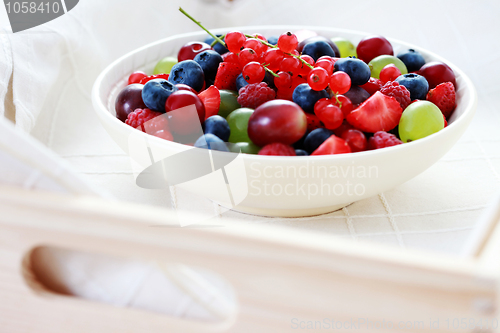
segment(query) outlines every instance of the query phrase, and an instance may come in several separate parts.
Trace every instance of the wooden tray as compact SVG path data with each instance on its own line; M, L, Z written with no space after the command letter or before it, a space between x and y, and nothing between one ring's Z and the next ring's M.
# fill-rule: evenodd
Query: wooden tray
M497 309L500 272L500 199L496 201L489 214L480 225L464 256L456 257L347 240L314 232L267 225L249 225L234 221L222 228L175 228L175 220L168 210L81 196L65 196L0 186L0 248L2 269L0 275L0 332L80 332L91 333L107 332L264 332L327 331L328 323L335 325L337 330L366 332L371 331L498 332ZM32 250L42 245L65 248L72 250L166 262L176 262L208 269L218 273L231 283L237 296L238 306L234 314L221 323L210 324L189 321L131 308L124 308L53 293L45 289L32 274L30 256ZM152 225L171 225L164 228L151 228Z

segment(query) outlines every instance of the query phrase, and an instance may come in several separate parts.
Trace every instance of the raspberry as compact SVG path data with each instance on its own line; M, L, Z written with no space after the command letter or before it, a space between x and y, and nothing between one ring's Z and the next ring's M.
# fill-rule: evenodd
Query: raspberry
M290 146L282 143L272 143L267 145L266 145L260 150L258 154L261 155L266 155L285 156L296 156L295 150Z
M388 81L379 91L385 95L393 97L398 101L401 106L403 110L411 103L410 93L405 86L401 85L400 86L398 82L392 81Z
M240 89L238 98L237 100L241 107L256 108L267 101L275 99L275 92L273 89L269 88L267 84L263 82L259 83L249 84L248 85Z
M395 135L382 131L377 131L368 141L368 149L371 150L383 148L397 145L402 144L402 141L398 139Z
M446 82L438 85L433 89L428 92L426 99L431 102L438 106L441 111L445 117L449 117L455 108L456 104L456 95L454 85L450 82Z
M162 114L163 113L153 111L147 108L143 109L137 109L133 111L133 112L129 114L125 122L127 124L135 128L142 127L144 127L142 125L148 121Z

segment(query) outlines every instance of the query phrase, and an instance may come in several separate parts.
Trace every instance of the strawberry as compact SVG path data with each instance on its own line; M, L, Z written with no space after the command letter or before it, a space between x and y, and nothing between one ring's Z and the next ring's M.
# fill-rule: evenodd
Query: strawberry
M445 117L449 117L455 108L456 104L456 96L455 89L453 83L449 82L445 82L437 85L434 89L429 90L426 99L431 102L435 104L441 111Z
M198 96L202 102L205 108L205 120L210 117L218 114L221 101L219 90L218 88L212 85L210 87L198 94Z
M325 155L338 154L351 153L351 150L349 146L346 141L332 134L328 139L323 142L311 155Z
M230 52L226 52L226 53L222 55L223 62L236 64L241 72L242 68L242 67L239 62L239 58L238 55Z
M241 72L240 66L233 63L227 62L220 62L214 84L218 89L236 90L236 80L238 76Z
M315 114L305 113L307 121L307 131L312 131L315 129L320 128L324 128L325 126Z
M350 113L346 118L349 123L355 127L365 132L374 133L378 131L389 131L396 127L399 123L403 111L398 101L393 97L387 96L378 91Z
M284 156L296 156L295 150L290 146L282 143L273 143L266 145L259 151L258 155L265 155Z
M151 80L156 79L163 79L168 80L169 76L169 74L156 74L158 75L153 75L147 76L143 78L140 80L140 84L145 84Z

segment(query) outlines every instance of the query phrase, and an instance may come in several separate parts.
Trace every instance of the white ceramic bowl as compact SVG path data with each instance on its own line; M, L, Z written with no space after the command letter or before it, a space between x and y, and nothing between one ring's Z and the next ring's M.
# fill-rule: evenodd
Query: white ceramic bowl
M270 216L308 216L334 211L356 201L367 198L395 187L411 179L427 169L438 160L456 143L471 121L476 110L477 98L475 90L470 80L460 69L433 53L407 43L390 39L396 53L403 48L413 48L422 53L426 61L438 60L447 63L454 71L457 77L457 107L446 128L437 133L413 142L379 150L348 154L323 156L295 157L263 156L242 154L224 169L230 184L222 186L223 190L214 190L223 178L220 170L208 177L177 185L215 201L226 207L249 213ZM190 41L204 39L207 33L199 32L173 36L140 48L118 59L104 70L95 82L92 94L94 107L103 126L120 147L126 152L144 169L148 164L138 156L137 147L132 147L134 140L145 141L157 156L166 157L194 148L160 139L141 132L121 122L115 117L114 102L117 94L125 85L129 74L137 70L151 72L158 60L166 56L175 56L181 46ZM266 36L278 35L284 31L305 29L314 30L320 35L330 38L340 36L350 40L355 44L369 34L330 28L313 27L257 26L214 30L214 33L223 33L233 29L248 33L259 32Z

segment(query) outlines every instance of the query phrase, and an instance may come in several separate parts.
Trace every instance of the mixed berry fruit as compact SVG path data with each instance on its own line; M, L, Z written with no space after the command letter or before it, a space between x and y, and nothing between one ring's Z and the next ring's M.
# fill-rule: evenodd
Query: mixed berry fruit
M322 155L352 153L389 147L420 139L443 129L456 106L456 81L452 68L441 62L426 62L423 56L413 49L405 50L395 56L391 43L382 36L367 36L356 47L349 41L340 37L328 39L311 32L299 35L289 32L266 38L259 34L247 35L237 30L221 35L207 37L204 42L194 41L186 44L179 50L177 58L167 57L159 61L152 76L139 71L131 74L126 87L119 93L116 102L116 114L120 120L137 129L164 139L222 151L235 151L252 154L290 156ZM200 135L190 142L181 140L193 132ZM188 117L188 106L194 110ZM201 125L203 132L196 131Z

